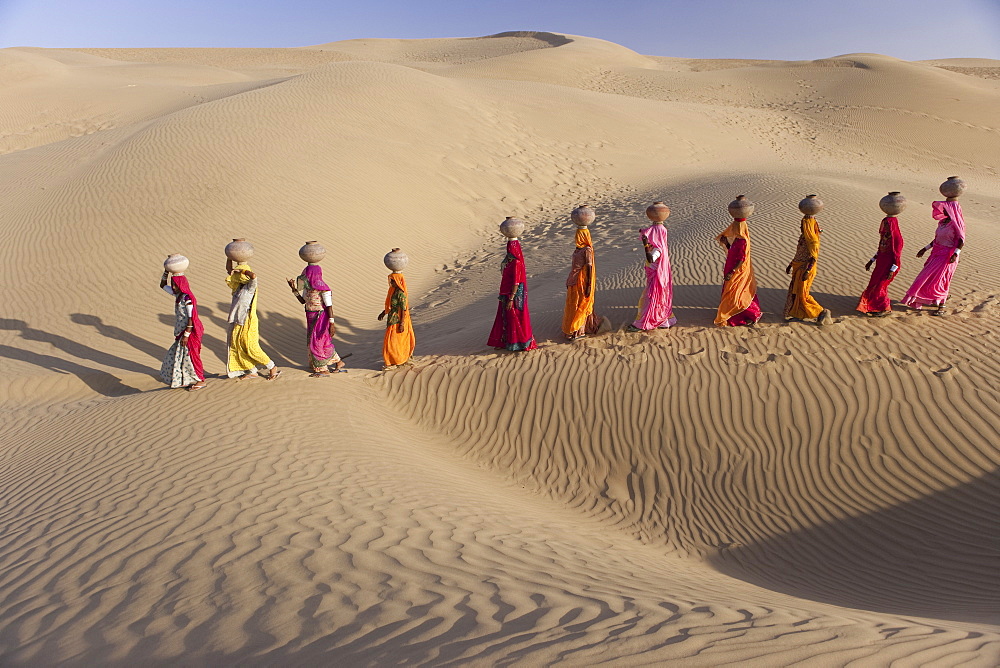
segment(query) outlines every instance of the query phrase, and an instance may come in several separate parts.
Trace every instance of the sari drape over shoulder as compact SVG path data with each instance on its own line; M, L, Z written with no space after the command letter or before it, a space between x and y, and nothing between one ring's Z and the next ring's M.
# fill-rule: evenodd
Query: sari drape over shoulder
M233 267L234 271L225 279L232 292L232 300L230 314L228 319L229 323L227 374L231 377L254 371L257 367L270 368L275 365L261 348L259 341L259 323L256 311L257 303L257 278L251 279L235 270L252 271L247 263L239 263Z
M307 323L307 342L309 363L312 370L319 371L340 361L329 329L330 319L326 306L327 301L332 304L331 290L323 279L322 268L318 265L307 265L296 281L296 286L305 301L305 312Z
M499 294L499 304L493 327L488 340L488 345L500 349L515 351L525 351L538 347L534 339L531 325L526 280L526 270L519 239L510 239L507 244L507 254L501 265L502 276ZM512 296L513 304L509 309L506 304Z
M385 302L386 324L383 347L383 358L386 366L393 366L405 363L410 359L415 347L415 336L412 325L405 279L403 274L394 272L388 275L389 286Z
M801 232L796 253L791 263L792 267L790 282L784 310L784 317L803 319L817 318L824 309L810 294L811 287L817 271L820 246L820 231L818 223L814 216L805 216L801 222ZM811 268L808 266L813 259Z
M716 326L742 326L756 323L762 317L757 296L757 288L750 253L750 238L748 226L745 219L737 219L716 239L724 246L728 244L728 251L723 273L728 276L732 271L732 276L723 284L722 295L715 322Z
M939 221L930 253L923 267L903 297L902 304L918 309L924 306L943 306L948 298L951 280L960 260L949 262L957 247L965 241L965 225L961 207L957 201L934 201L932 205L932 216Z
M649 251L653 256L653 262L646 262L645 269L647 284L639 303L637 319L633 323L633 327L643 330L672 327L676 322L672 309L672 301L673 283L667 243L667 230L663 224L654 224L640 232L645 236Z
M596 279L593 247L590 232L587 228L578 228L575 237L576 249L573 254L571 270L566 282L567 293L561 330L568 338L584 334L589 317L593 315L594 309Z
M171 290L175 297L175 312L174 341L163 361L160 373L161 379L173 388L185 387L205 379L201 356L201 352L204 327L198 313L197 301L191 290L186 276L176 275L171 278ZM192 330L185 343L184 333L188 325L192 325Z
M896 217L889 216L883 219L879 229L880 239L869 283L862 295L856 310L865 313L882 313L891 310L891 301L888 295L888 287L897 275L902 262L901 255L904 243Z

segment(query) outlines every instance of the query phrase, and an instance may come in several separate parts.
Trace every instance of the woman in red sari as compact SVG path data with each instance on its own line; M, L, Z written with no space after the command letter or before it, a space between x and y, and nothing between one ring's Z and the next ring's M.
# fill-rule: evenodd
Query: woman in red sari
M884 317L891 313L891 301L888 295L888 287L898 273L901 262L901 253L904 242L900 231L897 217L890 215L882 219L879 230L880 238L877 253L865 264L865 269L872 271L869 283L862 295L856 310L870 317ZM888 197L899 196L899 192L892 192Z
M757 287L750 255L750 237L746 218L736 218L731 225L715 239L728 250L724 270L724 282L720 304L714 324L721 327L754 326L760 319L762 314L757 295Z
M499 302L494 324L488 340L488 345L498 349L505 349L511 351L525 351L537 348L533 335L528 304L525 263L519 240L511 237L507 243L506 257L501 265L502 277L499 292Z

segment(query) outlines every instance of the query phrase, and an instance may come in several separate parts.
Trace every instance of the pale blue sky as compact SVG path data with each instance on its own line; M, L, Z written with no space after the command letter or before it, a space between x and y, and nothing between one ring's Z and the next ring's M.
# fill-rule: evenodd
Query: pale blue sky
M854 52L877 52L909 60L951 57L1000 58L1000 0L570 0L363 0L47 0L0 0L0 46L83 47L288 47L367 37L471 37L513 30L537 30L585 35L613 41L647 55L714 58L812 59Z

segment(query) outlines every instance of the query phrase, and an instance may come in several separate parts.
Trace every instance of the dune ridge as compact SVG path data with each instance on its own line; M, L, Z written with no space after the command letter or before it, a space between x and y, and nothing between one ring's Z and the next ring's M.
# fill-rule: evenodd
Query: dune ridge
M315 663L457 665L997 665L1000 661L995 525L1000 510L997 240L1000 200L997 62L963 59L909 62L871 53L793 62L657 58L584 36L513 31L480 38L351 41L284 49L3 49L0 56L0 391L5 418L0 445L0 659L3 665L211 665ZM163 256L183 251L205 325L208 374L223 372L227 303L221 247L234 236L255 242L263 346L286 372L276 383L218 381L196 394L166 391L156 377L172 324L169 299L155 289ZM930 203L949 174L965 177L968 235L945 319L904 312L873 322L853 313L877 239L878 199L891 189L904 191L904 263L890 293L898 299L921 266L913 253L931 238ZM320 381L306 377L302 313L282 281L302 269L296 251L305 239L322 240L348 374ZM713 328L724 255L712 238L728 224L725 204L742 192L758 204L750 223L764 321L755 331ZM485 347L504 247L495 226L506 215L523 216L532 313L540 351L505 356ZM678 328L648 336L624 333L644 281L636 231L651 200L667 200ZM596 207L597 307L616 327L607 335L565 344L558 333L573 234L567 213L584 202ZM814 293L836 318L827 328L780 318L800 216L794 204L811 191L824 198L822 249ZM410 367L379 372L385 252L394 245L405 249L418 353Z

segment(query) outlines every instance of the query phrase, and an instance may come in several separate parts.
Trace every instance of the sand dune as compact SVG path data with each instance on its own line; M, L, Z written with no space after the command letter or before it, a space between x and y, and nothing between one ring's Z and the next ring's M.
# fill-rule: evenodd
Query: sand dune
M353 41L284 49L0 49L0 361L5 427L0 446L0 663L7 665L261 664L588 665L995 665L1000 661L997 556L1000 365L995 228L1000 219L999 61L968 59L908 62L871 53L795 62L655 58L597 39L547 33L505 33L470 39ZM163 256L182 251L206 323L206 371L222 373L225 341L224 243L239 235L255 242L263 345L287 373L276 383L211 381L199 394L166 391L155 376L170 336L169 300L155 289ZM878 199L891 189L904 191L904 264L890 294L899 299L921 264L912 254L932 237L930 203L949 174L964 176L968 237L945 319L901 312L874 322L853 314L877 240ZM352 353L350 374L318 381L305 374L302 314L282 282L301 268L295 251L305 239L320 239L331 251L324 265L340 323L338 350ZM764 323L752 332L713 328L724 256L712 239L727 224L726 203L743 192L758 204L751 222ZM503 356L486 347L503 247L495 225L506 215L523 216L532 312L540 351ZM650 200L667 200L679 328L648 336L624 333L643 283L636 231ZM558 335L572 238L567 212L584 201L596 207L597 306L617 331L569 344ZM811 191L824 198L822 250L814 294L837 318L830 327L783 323L780 313L800 218L794 204ZM380 373L382 256L392 245L405 248L418 346L413 366Z

